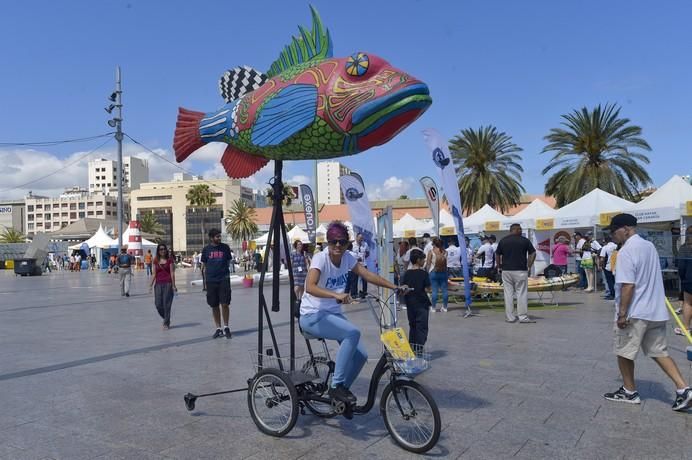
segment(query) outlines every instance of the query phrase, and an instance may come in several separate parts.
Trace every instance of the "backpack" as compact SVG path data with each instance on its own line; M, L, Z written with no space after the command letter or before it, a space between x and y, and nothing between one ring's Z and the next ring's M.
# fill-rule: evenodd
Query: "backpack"
M543 273L545 277L545 278L549 278L560 277L562 274L562 270L558 266L554 264L550 264L545 268Z
M447 261L446 254L443 252L439 254L433 252L434 260L433 271L438 272L447 272Z

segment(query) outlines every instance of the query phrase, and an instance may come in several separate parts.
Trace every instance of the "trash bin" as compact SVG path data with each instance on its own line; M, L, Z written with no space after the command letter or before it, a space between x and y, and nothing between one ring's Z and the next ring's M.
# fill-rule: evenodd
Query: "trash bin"
M30 258L24 259L14 259L14 272L16 275L27 276L39 276L42 274L42 270L40 266L36 264L36 259Z

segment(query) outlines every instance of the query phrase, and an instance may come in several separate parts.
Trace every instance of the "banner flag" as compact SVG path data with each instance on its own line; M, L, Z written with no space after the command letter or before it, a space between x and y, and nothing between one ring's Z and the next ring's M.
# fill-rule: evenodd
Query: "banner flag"
M423 132L424 140L431 153L433 162L438 170L441 180L441 184L449 204L451 213L455 221L461 255L462 271L464 278L465 302L467 308L470 313L471 297L471 280L466 248L465 238L462 215L462 204L454 165L448 150L447 143L435 129L425 129Z
M369 256L365 264L366 268L371 271L377 271L377 249L375 237L376 233L374 221L370 205L364 190L364 185L360 176L350 175L339 176L340 186L348 208L354 232L354 238L359 233L363 233L364 241L368 244L369 250Z
M301 184L299 188L304 210L306 228L310 241L313 246L316 242L316 211L313 193L310 187L305 184Z
M420 183L423 189L429 208L430 208L434 225L434 231L437 236L440 236L440 231L439 216L440 210L438 189L433 179L427 176L425 176L420 179Z

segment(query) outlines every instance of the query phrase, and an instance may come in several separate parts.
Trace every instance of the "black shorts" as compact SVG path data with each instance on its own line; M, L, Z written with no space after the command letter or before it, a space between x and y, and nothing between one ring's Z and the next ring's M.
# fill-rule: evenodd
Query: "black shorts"
M230 279L226 279L221 282L211 282L207 281L206 285L207 291L206 289L207 302L209 306L213 308L222 305L229 305L231 301L231 290Z

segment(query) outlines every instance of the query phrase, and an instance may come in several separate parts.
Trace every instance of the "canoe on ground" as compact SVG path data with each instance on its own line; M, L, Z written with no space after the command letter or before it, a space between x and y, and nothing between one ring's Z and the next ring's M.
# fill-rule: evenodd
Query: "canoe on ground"
M579 274L566 274L562 276L550 278L540 277L530 277L528 281L528 292L534 292L560 290L573 285L579 281ZM473 281L475 288L474 292L503 292L503 286L497 282L488 281L487 278L478 277L474 277ZM449 281L449 289L453 291L464 291L463 278L451 278Z

